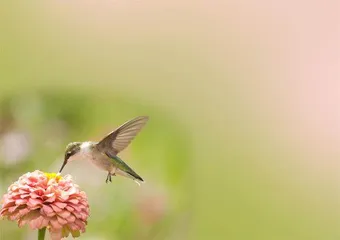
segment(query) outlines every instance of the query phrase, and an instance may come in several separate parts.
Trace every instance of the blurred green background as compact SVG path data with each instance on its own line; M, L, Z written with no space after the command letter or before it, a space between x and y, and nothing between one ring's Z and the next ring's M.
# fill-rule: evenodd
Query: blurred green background
M140 187L128 179L115 177L112 184L105 184L106 175L86 162L72 162L65 169L88 194L91 210L87 231L80 239L338 239L340 235L339 145L340 140L339 28L335 27L339 19L335 0L322 3L255 1L246 3L238 1L88 1L0 2L0 194L5 193L8 185L24 173L37 169L56 172L61 164L66 144L72 141L97 140L124 122L138 115L150 115L150 121L129 147L121 155L147 182ZM0 221L0 239L35 239L36 233L26 228L20 229L12 222Z

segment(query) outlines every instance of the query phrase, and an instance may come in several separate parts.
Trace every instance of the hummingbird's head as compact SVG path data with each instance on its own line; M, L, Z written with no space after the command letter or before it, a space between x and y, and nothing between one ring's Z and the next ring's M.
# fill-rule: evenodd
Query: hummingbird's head
M72 159L71 157L80 152L81 148L81 142L73 142L68 144L65 151L65 155L63 164L60 170L59 171L60 174L61 172L67 163Z

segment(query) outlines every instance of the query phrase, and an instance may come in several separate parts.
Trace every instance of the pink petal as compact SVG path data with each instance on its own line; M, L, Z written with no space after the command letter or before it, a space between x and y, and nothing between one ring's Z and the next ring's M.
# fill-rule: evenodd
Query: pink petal
M66 218L66 219L69 223L73 223L76 219L76 218L72 213L71 215Z
M32 192L32 193L36 194L40 196L44 195L44 188L38 187Z
M80 219L85 220L87 219L89 214L84 212L81 212L81 216Z
M20 190L19 188L19 193L22 194L27 194L29 191L23 188L21 188Z
M19 186L14 184L10 186L9 189L11 191L15 191L19 189Z
M3 204L3 208L8 208L14 206L15 206L15 201L10 201L12 202L8 202Z
M29 196L32 198L39 198L40 196L34 192L32 192L32 194L31 192ZM27 193L27 195L28 195L28 194Z
M59 200L63 202L69 199L69 195L68 195L63 192L58 198Z
M21 227L22 227L29 222L29 219L26 219L22 218L18 220L18 226Z
M8 213L8 208L2 208L0 212L0 216L3 216L7 211Z
M54 196L53 194L52 196L45 200L45 202L54 202L56 198L55 194Z
M57 212L57 213L62 211L62 209L58 207L54 204L52 204L50 205L55 212Z
M42 200L40 199L34 198L30 198L27 204L28 206L32 208L33 207L37 206L37 205L41 206L42 204Z
M8 210L9 213L13 213L17 208L18 207L20 206L18 205L14 205L16 206L9 207Z
M65 219L69 217L71 214L69 211L63 210L57 214L59 215L59 216Z
M55 195L55 194L56 193L52 192L48 194L45 194L45 196L49 198Z
M74 223L69 223L68 225L71 230L74 231L78 231L79 229L79 227Z
M43 212L47 214L54 212L52 208L50 206L43 204L42 207Z
M58 216L57 215L57 219L59 223L59 224L64 225L68 223L67 220L64 219Z
M50 218L50 223L52 228L55 229L59 230L60 228L61 230L62 226L58 221L56 217L51 219Z
M41 216L40 216L36 218L31 220L29 223L29 225L31 228L32 229L40 229L46 226L45 224L45 226L43 225L44 221L44 218Z
M77 193L78 192L76 187L73 187L71 188L66 192L70 195L72 195Z
M22 194L21 193L20 198L25 199L23 198L27 198L31 195L29 194Z
M43 220L42 225L44 226L48 226L49 222L50 219L47 217L43 217Z
M30 209L26 208L21 209L19 211L19 215L22 216L23 216L30 212Z
M84 222L77 219L76 218L75 224L80 228L78 229L83 230L85 227L85 223Z
M71 212L75 211L74 210L74 208L70 206L66 206L66 209Z
M62 238L62 230L50 229L50 234L51 240L61 240Z
M77 218L81 218L81 216L80 212L75 211L74 213L73 211L74 216Z
M28 203L27 202L27 200L25 199L17 199L15 202L16 205L20 205Z
M9 214L9 219L12 220L17 220L17 219L19 215L19 211L15 211L15 212L10 215Z
M79 212L80 210L81 212L81 208L80 205L70 204L69 205L75 209L75 210Z
M77 199L69 199L68 203L69 202L74 204L78 204L79 202L79 200Z
M68 205L66 203L58 202L53 203L58 207L62 209L63 209Z
M27 179L31 182L34 183L38 182L38 179L36 177L32 176L31 176Z
M23 225L22 224L21 221L25 222L23 223L28 223L31 228L34 229L35 225L40 222L39 221L38 219L38 222L35 222L36 219L40 217L39 211L30 211L29 213L19 218L19 226Z
M56 214L54 211L45 215L48 217L54 217Z

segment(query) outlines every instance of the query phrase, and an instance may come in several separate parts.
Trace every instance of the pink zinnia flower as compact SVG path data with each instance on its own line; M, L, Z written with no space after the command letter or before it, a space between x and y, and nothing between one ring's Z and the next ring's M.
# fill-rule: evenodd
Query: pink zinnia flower
M68 175L61 177L54 173L46 173L36 170L36 171L27 173L22 176L8 188L8 192L3 196L0 216L6 217L10 220L17 221L20 228L27 223L33 229L40 229L47 227L53 240L59 240L64 237L66 237L71 233L73 237L78 237L80 232L84 232L89 214L89 206L85 192L79 190L79 186L72 182L72 178Z

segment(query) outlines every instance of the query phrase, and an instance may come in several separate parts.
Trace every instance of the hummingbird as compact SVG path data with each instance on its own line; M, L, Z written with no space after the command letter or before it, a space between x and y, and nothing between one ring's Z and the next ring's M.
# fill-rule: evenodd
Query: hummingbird
M88 141L84 142L72 142L67 145L64 158L64 161L59 171L59 175L61 173L67 163L76 160L87 159L94 164L94 165L107 172L106 183L112 182L111 176L120 175L131 179L140 185L140 183L145 181L130 167L120 158L116 155L126 148L145 125L149 118L146 116L139 116L125 123L107 135L99 142Z

